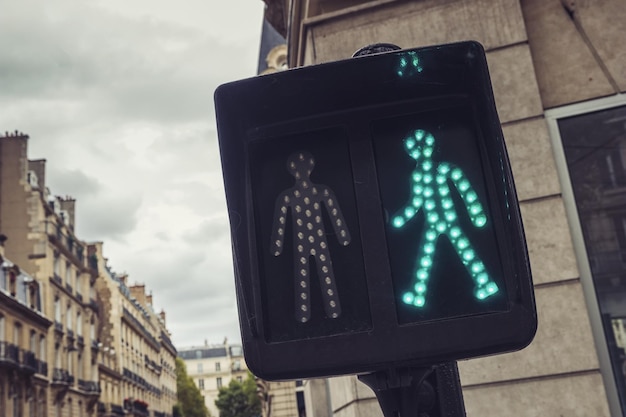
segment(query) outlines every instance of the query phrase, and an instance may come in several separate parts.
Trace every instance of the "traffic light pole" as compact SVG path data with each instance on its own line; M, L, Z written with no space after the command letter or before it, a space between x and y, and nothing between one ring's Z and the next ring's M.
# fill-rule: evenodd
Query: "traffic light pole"
M394 368L367 374L359 375L359 380L369 386L375 393L385 417L465 417L465 412L457 365L455 361L424 367Z

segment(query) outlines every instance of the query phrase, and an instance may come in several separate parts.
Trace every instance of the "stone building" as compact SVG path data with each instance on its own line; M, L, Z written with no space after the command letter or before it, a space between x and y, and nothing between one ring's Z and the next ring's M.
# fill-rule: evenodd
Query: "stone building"
M5 247L6 256L41 284L42 313L52 321L43 341L39 335L41 345L46 345L45 352L40 349L37 359L49 363L48 372L41 376L49 382L45 411L41 415L51 414L58 417L95 415L95 405L99 396L98 375L95 359L98 349L95 330L98 325L98 309L94 286L97 275L87 262L86 245L74 233L75 200L69 197L64 198L52 196L45 183L45 160L27 160L28 135L16 132L0 137L0 230L11 239L11 244Z
M247 377L247 366L244 360L241 345L230 345L226 339L222 345L210 345L206 342L204 346L195 346L179 349L178 355L185 363L188 374L196 384L204 397L206 405L212 416L219 417L219 412L215 404L220 388L227 387L232 379L242 383Z
M45 416L48 394L48 365L46 359L46 338L52 322L43 315L40 283L4 256L4 245L6 238L3 234L0 238L0 416L28 415Z
M102 396L98 408L98 417L105 417L122 415L135 416L170 417L176 400L175 358L177 353L169 337L165 322L165 313L156 314L152 307L152 294L146 294L144 285L128 285L128 275L114 273L108 266L102 254L102 243L95 243L89 247L90 254L97 260L100 278L97 289L103 309L100 333L101 354L98 362L101 375Z
M521 352L459 362L467 413L471 416L536 415L602 416L626 414L625 352L626 288L626 153L624 147L626 136L626 57L626 8L621 0L562 1L558 0L435 0L412 1L388 0L311 0L307 1L267 0L266 17L287 40L289 67L346 59L364 45L385 42L408 48L477 39L486 49L497 107L511 161L521 208L534 280L540 327L533 343ZM331 413L337 416L360 415L381 415L372 391L349 376L330 380Z

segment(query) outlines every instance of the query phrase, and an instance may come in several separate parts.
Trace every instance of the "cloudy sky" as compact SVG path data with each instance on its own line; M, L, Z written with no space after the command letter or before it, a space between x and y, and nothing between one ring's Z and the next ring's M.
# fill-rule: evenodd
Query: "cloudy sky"
M153 292L155 308L167 310L169 327L177 347L221 342L224 337L239 342L228 225L217 142L212 92L220 84L256 74L263 12L262 0L0 0L0 132L18 130L30 135L29 159L47 159L47 183L53 194L77 198L77 237L87 241L104 241L104 252L115 272L129 272L130 282L144 283Z

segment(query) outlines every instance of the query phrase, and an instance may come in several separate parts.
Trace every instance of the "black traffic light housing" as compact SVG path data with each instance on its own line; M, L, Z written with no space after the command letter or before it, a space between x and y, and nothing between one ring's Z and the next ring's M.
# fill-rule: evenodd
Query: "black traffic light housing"
M266 379L288 379L366 372L402 366L417 366L520 349L532 341L537 323L528 257L514 184L493 97L484 50L476 41L385 53L292 70L222 85L215 94L220 149L231 227L237 296L246 362L255 374Z

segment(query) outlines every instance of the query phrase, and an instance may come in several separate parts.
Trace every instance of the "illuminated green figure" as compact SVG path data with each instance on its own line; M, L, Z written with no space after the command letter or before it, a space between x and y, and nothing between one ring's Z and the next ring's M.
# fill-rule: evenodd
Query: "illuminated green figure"
M426 224L420 241L416 267L414 273L415 283L412 291L405 292L402 298L404 303L418 307L424 307L426 299L427 286L439 236L444 235L450 240L462 262L475 283L474 296L481 301L498 292L498 285L491 280L482 261L478 257L469 240L460 226L456 209L452 198L448 179L455 186L461 196L473 225L478 228L486 227L487 219L477 195L461 169L446 162L436 163L431 159L434 149L435 139L432 134L423 130L418 130L404 140L405 150L416 162L416 167L411 176L411 196L409 202L391 218L393 227L400 229L423 208Z

